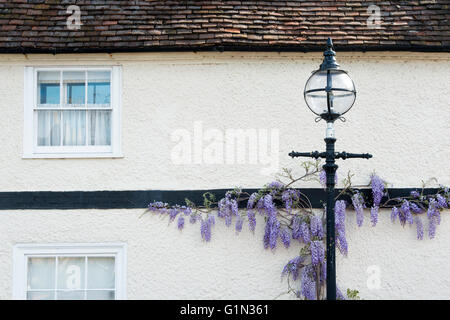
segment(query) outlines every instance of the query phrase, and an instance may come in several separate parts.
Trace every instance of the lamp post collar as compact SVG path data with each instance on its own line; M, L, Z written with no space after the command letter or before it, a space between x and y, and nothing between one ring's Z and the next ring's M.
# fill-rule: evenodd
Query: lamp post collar
M320 66L320 70L324 71L322 70L336 69L340 68L339 64L337 63L335 58L336 54L334 50L333 49L333 43L331 38L327 38L327 50L323 53L324 57L322 64Z

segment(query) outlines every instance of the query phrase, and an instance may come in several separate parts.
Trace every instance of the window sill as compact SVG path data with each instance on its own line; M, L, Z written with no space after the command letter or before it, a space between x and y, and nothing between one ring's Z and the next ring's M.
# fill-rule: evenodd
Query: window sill
M21 159L87 159L108 158L112 159L117 158L124 158L123 153L72 153L74 154L66 153L38 153L34 154L24 154Z

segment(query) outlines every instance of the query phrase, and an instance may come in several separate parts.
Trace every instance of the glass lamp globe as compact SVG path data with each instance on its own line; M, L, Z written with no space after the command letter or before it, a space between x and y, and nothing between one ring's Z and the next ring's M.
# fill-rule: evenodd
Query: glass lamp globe
M312 112L324 119L332 122L347 112L354 104L356 97L356 92L354 82L344 70L341 70L335 59L335 53L333 49L333 45L330 37L327 42L328 49L324 53L324 60L319 69L312 74L306 83L304 93L305 101Z
M336 117L342 116L344 114L352 107L356 98L356 92L354 84L352 80L345 71L337 69L330 70L319 70L313 73L306 83L304 95L305 95L305 100L311 111L320 116L326 116L327 114L336 115Z

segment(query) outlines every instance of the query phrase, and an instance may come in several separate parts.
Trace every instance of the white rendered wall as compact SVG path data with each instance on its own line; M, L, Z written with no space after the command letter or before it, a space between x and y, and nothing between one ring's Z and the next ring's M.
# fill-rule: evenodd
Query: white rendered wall
M272 299L287 290L287 282L280 279L281 270L286 262L297 255L300 247L297 243L287 250L281 245L273 252L263 249L262 238L264 229L262 220L258 219L255 234L249 232L245 223L242 233L236 236L233 228L228 229L222 220L218 220L213 230L211 243L203 243L200 236L199 224L192 225L188 223L183 231L179 231L174 224L168 225L168 218L150 214L138 219L143 210L73 210L27 211L5 211L0 213L0 299L10 299L12 295L12 285L13 245L17 243L60 243L127 242L127 299ZM450 211L445 211L435 239L416 240L415 228L405 227L390 222L388 211L384 210L380 212L379 226L369 227L367 211L365 225L361 228L356 227L354 212L349 210L347 217L347 237L349 241L349 254L347 258L337 253L337 269L338 285L342 288L358 289L363 299L448 299L450 295L450 282L447 276L448 272L450 245ZM367 288L368 279L367 268L377 266L380 271L380 288ZM284 294L280 299L293 298Z
M147 54L80 55L0 55L0 106L3 122L0 128L0 165L0 191L43 190L106 190L226 188L238 185L244 187L259 187L272 178L261 173L262 164L192 164L176 165L171 160L171 153L176 145L170 138L176 129L187 129L193 138L195 121L202 123L203 130L216 129L223 133L230 129L279 130L279 149L273 161L277 168L295 167L298 162L288 158L287 153L293 150L310 151L324 148L324 123L314 123L314 116L307 108L303 99L303 87L312 70L316 69L321 61L321 53L299 54L253 53L196 54L192 53ZM349 152L372 152L375 158L368 160L354 160L340 161L340 177L344 176L349 169L356 174L355 183L367 183L369 175L374 169L396 187L412 187L420 185L420 181L435 177L442 183L450 185L447 163L450 156L450 130L448 92L450 77L450 54L424 53L339 53L338 60L354 79L358 93L355 105L347 115L347 123L336 123L337 149ZM107 65L112 64L123 65L123 103L122 136L124 159L22 159L24 66L65 65Z

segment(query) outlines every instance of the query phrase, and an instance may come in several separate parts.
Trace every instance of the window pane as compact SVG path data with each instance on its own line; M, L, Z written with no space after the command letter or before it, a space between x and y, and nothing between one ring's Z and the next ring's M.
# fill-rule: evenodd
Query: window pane
M27 292L27 300L54 300L55 291L34 291L32 292Z
M88 289L111 289L115 288L115 257L88 257Z
M27 289L53 289L55 284L55 258L31 258L31 256L28 260L28 278Z
M85 289L85 257L58 257L58 289Z
M85 107L85 71L63 71L63 82L65 97L64 101L66 105L77 107Z
M110 101L110 71L88 71L88 104L92 105L92 103L96 107L109 107Z
M63 145L67 146L86 145L86 111L63 111Z
M47 107L54 107L59 106L60 102L60 71L39 71L37 75L38 79L38 88L37 92L38 96L38 106L43 107L44 104L46 108Z
M57 291L56 294L57 294L56 299L59 300L84 300L84 291Z
M60 118L61 116L59 111L45 111L37 111L38 115L38 127L37 146L57 146L61 144L60 137L61 133L60 122Z
M105 111L99 110L101 111L89 111L89 133L90 131L89 145L111 145L111 121L110 123L111 115L111 111Z
M100 291L94 290L96 291L88 291L87 294L87 300L114 300L115 298L115 293L114 291L98 290Z

